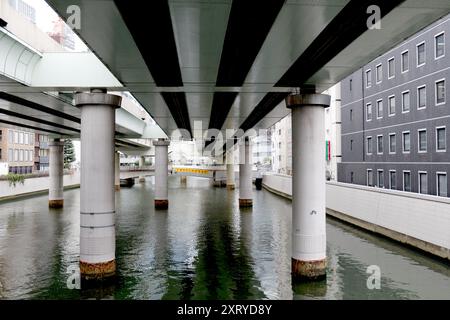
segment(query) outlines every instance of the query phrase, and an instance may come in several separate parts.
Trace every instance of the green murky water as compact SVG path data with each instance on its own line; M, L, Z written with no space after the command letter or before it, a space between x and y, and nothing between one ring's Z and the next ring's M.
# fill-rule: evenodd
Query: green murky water
M93 298L116 299L417 299L450 299L450 266L390 241L329 219L327 226L328 240L328 272L326 281L308 284L292 284L290 273L290 236L291 202L265 191L254 191L254 209L239 210L237 203L238 190L231 192L224 189L210 187L207 179L189 178L187 184L181 185L178 178L170 177L170 207L168 211L155 211L153 207L153 186L150 178L143 184L137 184L129 189L123 188L117 195L117 246L116 255L119 274L115 284L107 287L85 290L71 290L67 288L68 268L77 264L79 253L79 189L65 192L65 208L61 210L48 210L46 195L0 203L0 299L86 299ZM369 265L378 265L381 271L381 289L368 290L366 283L369 276L365 271Z

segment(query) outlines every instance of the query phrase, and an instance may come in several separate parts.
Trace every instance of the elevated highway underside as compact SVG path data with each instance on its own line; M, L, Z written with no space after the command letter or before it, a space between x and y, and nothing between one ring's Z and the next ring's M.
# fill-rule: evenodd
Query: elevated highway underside
M131 4L124 0L83 1L79 0L48 0L49 4L66 20L70 15L66 12L69 5L79 5L81 12L81 29L75 30L127 90L133 94L167 134L177 128L186 129L193 136L194 121L202 121L202 128L233 129L267 128L289 113L283 99L295 88L315 87L315 91L322 92L375 57L449 12L450 2L443 0L418 1L414 0L379 0L375 1L347 0L273 0L269 1L229 0L169 0L145 1ZM368 21L374 23L372 5L379 7L381 29L368 30Z
M189 137L202 136L205 129L240 131L268 128L292 111L292 173L291 274L295 279L320 280L326 277L328 259L327 253L325 161L325 110L330 104L330 96L320 93L408 37L450 12L450 2L446 0L210 0L165 0L143 1L109 0L47 0L65 21L77 19L80 24L75 30L92 51L83 53L54 53L38 52L5 29L0 27L0 81L0 124L22 126L51 134L49 165L50 169L49 206L56 209L64 206L63 183L63 142L60 138L79 136L81 140L80 241L79 268L82 282L114 280L117 271L116 251L116 192L120 191L120 150L149 149L140 139L151 139L155 151L154 174L155 185L153 198L155 209L170 211L170 207L184 206L183 199L172 194L169 207L168 172L170 139L174 130L183 129ZM235 165L239 165L239 208L244 211L253 207L253 181L251 138L240 139L239 162L226 162L226 185L230 196L235 188ZM127 112L117 91L130 92L158 124L147 123L140 117ZM265 204L255 202L255 211L262 210ZM145 158L141 157L140 166L144 166ZM140 183L146 179L139 174Z

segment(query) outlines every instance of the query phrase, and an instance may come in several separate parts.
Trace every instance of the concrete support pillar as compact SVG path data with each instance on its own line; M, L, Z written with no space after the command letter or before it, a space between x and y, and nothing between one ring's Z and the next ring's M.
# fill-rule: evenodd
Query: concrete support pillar
M155 148L155 208L160 209L167 209L169 204L168 199L168 147L170 143L168 140L163 139L152 141Z
M50 182L49 187L49 208L62 208L64 203L63 188L63 180L64 158L64 142L57 139L55 139L49 143L49 178Z
M116 191L120 191L120 155L118 151L116 151L114 155L114 168L115 166L114 173L114 179L115 189Z
M105 280L115 275L116 268L115 255L115 194L114 187L115 165L115 148L114 144L115 134L115 109L121 106L121 97L108 94L102 90L92 90L91 93L82 93L76 94L76 104L81 110L81 186L80 195L81 199L80 236L80 274L82 280Z
M292 153L293 157L292 200L292 274L294 278L305 280L323 279L326 275L326 206L325 199L326 185L325 170L326 166L325 151L325 127L324 120L325 114L324 109L330 105L330 96L319 94L298 94L289 96L286 100L286 105L292 109Z
M251 151L251 147L249 139L245 137L245 142L241 143L239 153L240 158L239 171L239 207L252 207L252 199L253 195L252 186L252 170Z
M143 168L145 165L145 157L143 156L141 156L139 160L139 164L140 170L143 170ZM144 181L145 183L145 178L144 174L140 174L139 178L139 182L143 183Z
M229 164L227 163L226 167L227 171L227 189L230 190L234 190L235 188L235 178L234 165L233 163Z
M235 188L235 181L234 162L234 157L233 150L230 150L226 155L226 161L227 179L226 183L228 191L229 190L234 190Z

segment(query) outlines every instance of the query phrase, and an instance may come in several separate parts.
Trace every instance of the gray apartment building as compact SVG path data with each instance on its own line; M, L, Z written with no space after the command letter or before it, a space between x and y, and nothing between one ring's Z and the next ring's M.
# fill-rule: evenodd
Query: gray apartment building
M34 169L35 171L46 172L49 170L49 148L48 144L49 140L49 136L47 135L37 134L36 132L35 136L35 140L34 161Z
M446 16L374 60L343 80L341 84L342 102L341 112L342 120L342 161L338 166L338 181L447 197L450 186L450 154L449 150L450 112L450 102L446 95L450 79L450 52L448 47L450 31L450 16Z

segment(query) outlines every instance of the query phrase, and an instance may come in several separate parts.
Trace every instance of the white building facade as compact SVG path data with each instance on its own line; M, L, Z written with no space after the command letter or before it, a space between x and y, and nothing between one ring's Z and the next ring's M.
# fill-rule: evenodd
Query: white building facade
M330 180L337 180L337 165L341 160L341 96L340 83L322 93L331 95L331 100L330 107L325 110L325 135L324 148L326 148L326 177ZM270 128L271 140L271 148L272 170L274 172L282 174L292 175L292 144L291 113Z
M326 156L326 176L328 180L337 180L337 167L340 162L342 157L341 150L341 95L340 82L334 86L322 93L332 96L331 97L330 107L325 110L325 134L326 142L325 140Z

